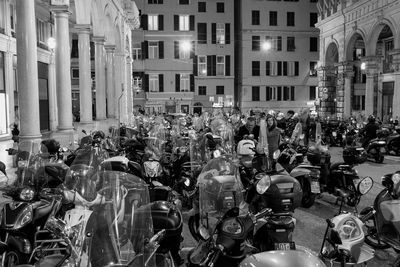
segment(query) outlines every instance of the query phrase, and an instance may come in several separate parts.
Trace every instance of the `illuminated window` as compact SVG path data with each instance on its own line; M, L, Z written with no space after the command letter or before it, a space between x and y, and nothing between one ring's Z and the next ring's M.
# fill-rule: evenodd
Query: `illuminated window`
M159 86L158 79L159 75L157 74L150 74L149 77L149 91L152 92L158 92L159 90L158 91Z
M217 23L216 33L217 43L218 44L225 44L225 24L223 23Z
M148 15L148 30L152 30L157 31L158 29L158 15Z
M189 92L189 85L190 87L189 80L189 74L180 74L180 88L181 92Z
M206 56L198 56L198 76L207 76L207 60Z
M224 76L225 74L225 56L217 56L216 59L216 75L219 76Z
M189 15L179 15L179 30L182 31L189 31Z

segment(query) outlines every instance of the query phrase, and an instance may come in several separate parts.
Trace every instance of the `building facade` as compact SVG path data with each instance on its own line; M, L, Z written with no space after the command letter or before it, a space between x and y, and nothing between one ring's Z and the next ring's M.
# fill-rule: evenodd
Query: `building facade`
M386 122L391 118L400 117L400 96L399 92L400 78L400 2L395 0L373 0L331 1L325 0L318 3L319 19L317 26L320 30L320 47L319 88L318 97L320 101L320 115L325 116L330 116L336 113L339 118L347 118L351 116L367 116L373 114Z
M0 0L0 138L10 136L10 124L16 123L20 124L21 138L33 139L41 137L43 133L49 133L55 137L64 136L71 138L76 128L80 126L74 123L73 104L82 124L87 128L106 129L111 124L120 121L128 122L132 107L132 78L131 30L139 26L139 15L134 0L114 1L103 0L97 1L80 0L70 1L53 1Z
M314 109L318 82L316 68L319 55L319 31L315 26L318 19L318 13L315 0L293 0L275 1L241 0L240 5L240 17L241 23L239 36L239 70L237 74L240 78L238 96L238 100L243 111L254 110L267 110L271 109L282 111L292 110L297 111L307 106Z
M135 106L145 108L146 112L193 113L200 113L205 110L210 110L214 107L233 107L233 92L234 88L233 63L234 44L233 39L233 1L225 0L200 1L194 0L165 1L159 0L145 0L137 2L141 15L141 27L133 32L133 56L136 60L133 64L133 78L135 86Z

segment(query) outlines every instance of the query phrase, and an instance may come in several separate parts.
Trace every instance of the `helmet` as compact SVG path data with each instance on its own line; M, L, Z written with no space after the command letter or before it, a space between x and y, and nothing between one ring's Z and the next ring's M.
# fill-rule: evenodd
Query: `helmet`
M278 120L280 120L284 118L285 117L284 113L280 112L279 114L278 112L277 119Z
M104 139L105 137L105 135L103 131L95 131L93 134L93 139L99 139L97 138Z
M59 142L54 139L46 139L48 140L44 140L40 143L46 147L48 153L51 154L55 154L59 151L60 147L60 146Z
M372 115L371 114L368 118L368 122L370 123L374 123L375 121L375 117Z
M312 164L315 165L319 164L321 161L321 153L320 149L319 149L315 146L310 146L307 151L306 156L307 156L307 160Z
M268 116L269 115L273 117L275 117L276 113L274 110L269 110L268 112Z

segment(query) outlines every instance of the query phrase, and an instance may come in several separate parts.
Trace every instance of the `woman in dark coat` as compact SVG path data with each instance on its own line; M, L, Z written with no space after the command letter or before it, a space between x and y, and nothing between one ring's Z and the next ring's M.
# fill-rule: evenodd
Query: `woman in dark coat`
M268 149L269 155L271 159L274 152L279 149L279 145L281 136L280 134L281 132L279 128L277 128L277 123L274 117L268 114L267 119L267 131Z

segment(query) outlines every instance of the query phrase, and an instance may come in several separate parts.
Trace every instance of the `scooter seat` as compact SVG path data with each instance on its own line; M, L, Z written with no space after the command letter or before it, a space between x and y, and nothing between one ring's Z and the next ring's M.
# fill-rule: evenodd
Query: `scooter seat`
M337 188L335 188L335 194L340 197L345 198L347 198L349 195L349 193L348 193L344 190Z

